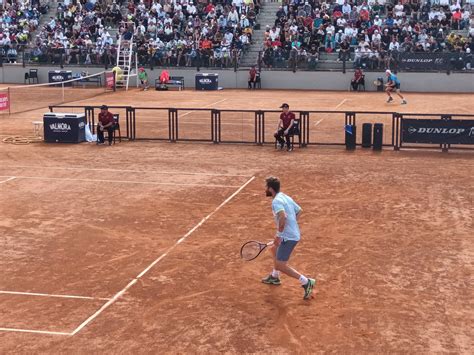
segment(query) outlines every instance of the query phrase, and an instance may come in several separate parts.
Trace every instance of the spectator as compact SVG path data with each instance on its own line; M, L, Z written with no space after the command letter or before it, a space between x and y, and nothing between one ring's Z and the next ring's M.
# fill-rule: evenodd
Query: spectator
M253 90L254 88L255 90L258 77L258 73L255 65L253 65L250 70L249 72L248 85L248 89L252 89L252 84L253 86Z
M167 83L169 82L170 78L170 76L167 70L163 70L161 74L160 75L159 79L160 85L163 88L167 88Z
M350 46L348 38L346 37L340 45L338 59L338 61L345 61L350 60Z
M365 76L362 70L362 69L359 68L355 70L353 79L351 80L351 84L353 91L359 91L359 89L361 86L365 86Z
M147 73L143 67L141 67L139 68L138 77L143 91L147 91L149 87L149 84L148 77Z

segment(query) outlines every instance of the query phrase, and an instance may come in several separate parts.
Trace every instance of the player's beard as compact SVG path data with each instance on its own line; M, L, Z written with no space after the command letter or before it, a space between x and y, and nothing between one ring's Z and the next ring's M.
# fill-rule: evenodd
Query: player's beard
M272 195L271 191L267 188L266 191L266 195L267 197L271 197Z

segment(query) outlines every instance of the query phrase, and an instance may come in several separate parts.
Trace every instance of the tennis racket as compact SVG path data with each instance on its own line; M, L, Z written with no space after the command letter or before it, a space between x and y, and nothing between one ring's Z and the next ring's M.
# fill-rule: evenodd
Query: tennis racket
M243 259L247 261L250 261L256 259L266 248L267 247L273 245L274 242L272 241L268 243L263 243L256 241L249 241L242 245L240 252L242 260Z

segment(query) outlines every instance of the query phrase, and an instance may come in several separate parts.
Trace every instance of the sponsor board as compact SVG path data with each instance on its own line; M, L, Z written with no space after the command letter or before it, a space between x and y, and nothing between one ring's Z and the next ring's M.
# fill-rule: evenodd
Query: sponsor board
M411 143L453 144L474 144L474 120L461 120L457 119L453 120L415 119L411 119L402 118L402 142Z
M0 93L0 111L9 110L9 98L8 93Z

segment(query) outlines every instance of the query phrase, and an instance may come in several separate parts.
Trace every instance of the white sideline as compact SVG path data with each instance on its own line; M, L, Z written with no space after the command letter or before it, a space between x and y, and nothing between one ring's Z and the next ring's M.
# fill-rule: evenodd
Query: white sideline
M348 99L344 99L334 108L337 109L341 106L347 101L348 101ZM325 118L321 118L323 119L318 120L315 124L314 126L316 126L320 124Z
M15 176L12 176L7 179L2 181L0 181L0 184L5 183L12 180L16 178Z
M322 119L318 120L315 124L315 126L319 125L324 119L323 117Z
M41 169L58 170L93 171L116 172L126 172L147 173L151 173L165 175L179 175L216 176L239 177L251 177L248 175L241 175L213 173L186 172L172 171L143 170L127 169L98 168L74 167L64 167L32 166L14 165L16 166L4 166L0 167L0 168L11 169Z
M347 100L348 102L348 99L344 99L334 108L336 109L343 105Z
M200 107L203 108L207 108L213 105L215 105L219 103L223 102L227 100L227 98L204 106ZM189 111L181 115L179 115L179 118L181 118L191 113L195 112L197 111Z
M43 177L33 176L15 176L11 178L24 179L49 180L66 181L96 182L114 183L135 184L156 185L179 186L190 186L205 187L228 188L235 188L240 186L234 185L228 185L210 184L188 183L166 183L149 181L141 181L119 180L114 180L92 179L68 178ZM6 176L0 176L1 177L8 177Z
M256 178L253 176L248 180L241 186L231 195L218 206L217 206L215 210L210 213L205 217L182 237L173 245L169 248L160 256L155 260L138 275L132 280L121 290L116 294L107 302L75 329L70 335L72 336L76 334L80 331L91 322L106 309L114 303L129 289L154 266L188 237L201 226L218 211L231 200L239 193L249 184Z
M64 298L77 299L98 300L110 300L110 298L103 298L84 296L68 295L50 294L40 293L26 292L10 291L6 291L0 290L0 294L25 295L28 296L51 297L54 298Z
M54 335L63 335L67 336L71 335L71 333L61 332L48 331L34 330L26 329L8 328L0 328L0 331L16 332L31 333L43 334Z

